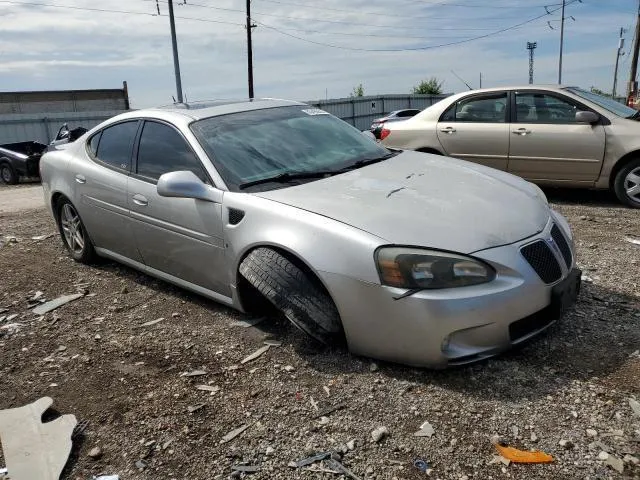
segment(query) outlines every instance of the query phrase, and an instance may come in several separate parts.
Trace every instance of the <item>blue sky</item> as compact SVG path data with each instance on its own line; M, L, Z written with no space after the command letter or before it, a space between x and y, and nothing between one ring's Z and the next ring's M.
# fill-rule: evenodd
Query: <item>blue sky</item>
M451 69L476 88L482 71L484 87L528 83L527 41L537 41L535 83L556 83L558 73L559 11L546 16L545 4L552 11L558 9L558 0L350 0L251 0L257 27L254 31L254 56L256 96L307 99L347 97L355 85L363 83L366 94L407 93L422 79L435 76L444 81L444 89L450 93L467 89L451 72ZM175 92L166 0L159 0L161 16L157 16L156 0L103 0L99 3L80 0L1 0L0 5L0 91L54 89L117 88L127 79L134 108L169 103ZM189 99L246 97L246 44L244 23L244 0L187 0L187 5L176 5L178 38L185 93ZM637 0L568 0L567 14L576 18L566 20L563 83L611 91L616 49L620 27L627 29L625 52L630 51L638 5ZM622 57L617 91L624 91L629 74L630 54ZM493 33L544 15L538 19L501 33ZM443 44L463 41L456 45L437 47ZM108 11L89 11L84 8L96 8ZM486 34L486 38L469 40Z

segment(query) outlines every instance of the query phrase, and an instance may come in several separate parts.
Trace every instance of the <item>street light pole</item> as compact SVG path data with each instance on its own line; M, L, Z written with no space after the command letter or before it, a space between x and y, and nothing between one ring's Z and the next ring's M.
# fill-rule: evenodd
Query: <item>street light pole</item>
M527 42L527 48L529 51L529 84L533 84L534 78L534 51L537 47L537 42Z
M637 21L636 19L635 39L633 49L633 54L631 62L630 76L629 81L627 92L627 97L628 99L631 95L635 96L637 92L637 84L636 80L638 63L638 59L640 51L640 1L639 3Z
M558 84L562 84L562 71L563 49L564 30L565 20L565 12L566 0L562 1L561 23L560 42L559 61Z
M617 88L618 74L619 61L620 57L624 54L623 47L624 49L624 40L623 36L625 31L621 26L620 30L620 34L617 52L616 55L616 60L615 65L613 85L612 92L612 96L615 100Z
M254 97L253 63L252 42L252 29L253 27L251 19L251 14L250 5L251 0L246 0L246 22L247 40L248 80L248 87L249 99L253 99Z
M175 75L176 82L177 98L178 103L183 103L183 94L182 90L181 77L178 53L178 48L177 43L175 22L173 6L173 0L168 0L168 6L172 41L173 55Z

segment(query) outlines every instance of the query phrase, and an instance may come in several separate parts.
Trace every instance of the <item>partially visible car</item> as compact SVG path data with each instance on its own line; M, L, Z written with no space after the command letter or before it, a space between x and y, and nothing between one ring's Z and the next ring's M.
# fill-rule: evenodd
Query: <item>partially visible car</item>
M257 313L269 303L300 329L323 343L345 344L356 354L419 366L443 367L479 361L532 338L549 328L576 300L581 281L570 227L563 216L552 210L540 188L513 175L467 162L417 152L389 150L329 113L300 103L275 100L184 105L128 112L106 121L63 149L44 154L41 171L44 195L68 252L76 261L90 263L98 256L112 259L242 311Z
M27 141L0 145L0 180L7 184L17 184L20 177L39 178L39 165L41 157L48 147L41 143L33 141Z
M392 147L415 150L460 158L514 174L541 185L611 189L621 202L631 207L640 208L640 112L614 100L577 87L527 85L522 87L508 87L469 91L444 99L404 122L386 124L379 135L383 144Z
M374 135L376 139L380 139L380 133L383 127L386 123L390 123L409 119L419 113L420 113L420 109L404 109L402 110L398 110L391 112L387 115L373 120L370 130Z
M60 128L56 136L52 142L48 145L48 150L54 150L58 149L63 145L69 144L74 142L88 131L88 129L83 127L77 127L73 129L69 129L68 124L64 123Z

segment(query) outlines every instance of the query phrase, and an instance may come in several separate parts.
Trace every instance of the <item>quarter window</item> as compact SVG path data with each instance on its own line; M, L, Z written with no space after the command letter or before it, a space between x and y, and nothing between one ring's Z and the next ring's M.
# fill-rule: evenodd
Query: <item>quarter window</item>
M155 122L146 122L141 135L138 152L137 173L142 176L156 180L165 173L176 171L191 171L204 182L208 183L207 177L200 161L180 134L174 129L166 125Z
M89 142L89 148L91 153L93 157L96 157L99 143L101 135L102 132L98 132L97 134L93 135Z
M130 170L132 149L138 126L138 120L120 123L104 129L99 136L96 157L101 161L115 167L125 170ZM99 135L95 135L92 139L90 147L93 149L93 140Z
M516 93L516 122L521 123L560 124L569 124L576 123L575 114L580 110L575 104L557 96L541 93Z

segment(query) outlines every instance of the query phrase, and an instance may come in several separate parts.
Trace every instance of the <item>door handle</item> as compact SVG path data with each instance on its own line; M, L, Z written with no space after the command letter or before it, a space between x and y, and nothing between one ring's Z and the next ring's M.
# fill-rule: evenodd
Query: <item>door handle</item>
M441 132L449 134L456 132L456 129L452 127L447 127L442 129L441 128Z
M133 202L137 205L142 206L146 206L148 205L148 201L147 198L142 195L138 194L136 194L131 198L133 198Z
M525 128L519 128L521 129L513 130L512 133L515 134L523 136L533 133L529 130Z
M86 179L85 176L81 175L82 174L77 174L75 177L75 181L80 184L84 184L86 183Z

